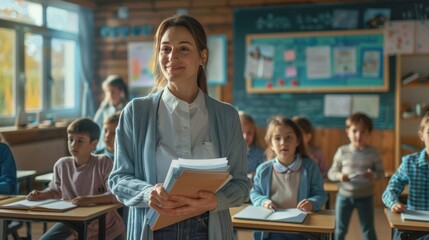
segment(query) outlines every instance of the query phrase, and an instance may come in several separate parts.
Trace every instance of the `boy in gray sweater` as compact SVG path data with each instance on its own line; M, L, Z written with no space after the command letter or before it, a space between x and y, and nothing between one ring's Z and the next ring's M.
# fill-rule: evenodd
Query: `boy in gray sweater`
M345 239L353 210L357 209L364 239L373 240L377 240L374 224L374 206L373 202L374 188L374 181L380 179L384 176L384 172L381 157L377 149L367 144L373 127L371 119L366 115L362 113L353 113L346 121L346 133L351 143L340 146L334 156L333 163L328 173L328 178L332 181L340 181L339 191L336 200L336 217L335 240L341 240Z

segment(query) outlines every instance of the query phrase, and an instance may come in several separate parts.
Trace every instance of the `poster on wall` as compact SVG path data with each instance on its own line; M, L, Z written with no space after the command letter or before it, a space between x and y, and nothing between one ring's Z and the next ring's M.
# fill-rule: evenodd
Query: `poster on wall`
M344 76L355 75L357 70L356 57L356 47L336 47L332 50L334 50L334 67L335 75L342 76Z
M415 41L416 39L415 48L416 53L429 53L429 20L423 20L421 21L416 21L416 27L415 32L416 30L416 34Z
M415 35L415 21L406 20L408 21L393 21L386 23L384 37L385 35L385 42L384 46L385 50L385 53L389 54L408 53L414 53Z
M154 63L153 54L153 41L147 41L143 42L132 42L128 43L128 83L130 88L152 87L154 81L152 73L152 67Z
M246 59L245 72L244 74L245 78L253 77L257 78L261 78L266 80L270 80L273 76L274 66L274 45L263 45L253 44L248 47L246 53Z
M209 85L222 85L226 84L227 80L227 42L226 35L209 35L207 41L208 48L209 52L209 59L207 65L207 81Z
M331 48L328 46L316 46L314 47L308 47L304 50L306 50L306 64L307 76L309 80L322 79L331 78Z

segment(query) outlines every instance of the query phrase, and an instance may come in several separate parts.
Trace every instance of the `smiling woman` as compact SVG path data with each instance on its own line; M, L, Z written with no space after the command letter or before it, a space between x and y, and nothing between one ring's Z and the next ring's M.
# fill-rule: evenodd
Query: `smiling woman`
M158 28L155 38L155 51L156 65L154 70L155 84L152 94L146 97L134 99L123 110L117 130L114 168L109 178L109 186L120 201L131 207L127 233L129 239L169 239L185 237L195 239L234 239L229 208L240 204L246 200L250 189L250 183L246 173L246 147L241 131L241 127L237 111L231 106L217 101L207 95L207 86L205 68L208 59L207 38L202 25L193 17L182 15L165 19ZM169 194L163 186L169 165L173 159L181 158L192 159L207 159L224 157L228 159L232 180L216 193L209 191L201 191L198 198L193 198ZM188 215L192 217L152 232L145 217L150 207L161 215L172 216ZM190 232L185 232L181 230L189 228Z

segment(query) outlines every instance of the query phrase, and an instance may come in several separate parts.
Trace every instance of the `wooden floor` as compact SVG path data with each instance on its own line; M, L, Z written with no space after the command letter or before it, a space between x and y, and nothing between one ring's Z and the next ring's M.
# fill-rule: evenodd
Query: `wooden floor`
M375 219L376 231L378 240L390 240L391 238L390 232L390 228L385 217L383 208L379 207L375 207ZM349 227L349 231L346 237L346 240L362 240L363 238L361 233L360 226L356 210L354 211L351 222ZM252 233L249 231L239 231L237 235L237 240L252 240Z
M375 208L375 219L376 229L378 240L390 240L390 228L388 224L384 215L383 209L380 207ZM349 229L349 231L347 235L346 240L362 240L363 238L360 230L360 226L356 210L353 215ZM37 223L32 223L32 238L33 240L37 239L41 236L43 228L42 227L42 223L35 222ZM252 233L248 231L238 231L238 240L252 240ZM26 228L24 227L19 230L20 237L26 237ZM49 227L53 224L49 223Z

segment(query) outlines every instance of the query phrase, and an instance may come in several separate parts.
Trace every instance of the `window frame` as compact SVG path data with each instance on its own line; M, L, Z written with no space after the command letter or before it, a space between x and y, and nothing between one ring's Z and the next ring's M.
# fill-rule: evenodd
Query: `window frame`
M69 119L79 117L82 107L82 91L84 84L79 79L82 71L79 63L80 59L80 28L78 33L74 33L47 28L47 7L54 7L63 9L68 11L72 11L79 15L80 6L61 1L45 0L25 0L41 4L42 6L43 17L42 26L40 26L4 19L0 19L0 28L9 29L15 32L15 54L14 58L15 70L14 68L15 75L13 80L13 91L15 104L12 115L0 115L0 127L13 126L17 117L18 109L25 109L25 47L24 42L26 33L39 35L43 38L42 61L42 74L41 89L42 93L41 100L41 112L26 112L27 117L35 119L40 116L42 120L47 119L47 115L55 116L56 119ZM51 43L52 39L75 41L75 75L74 83L75 91L74 98L75 104L73 109L56 109L51 107L51 80L50 76L51 68Z

